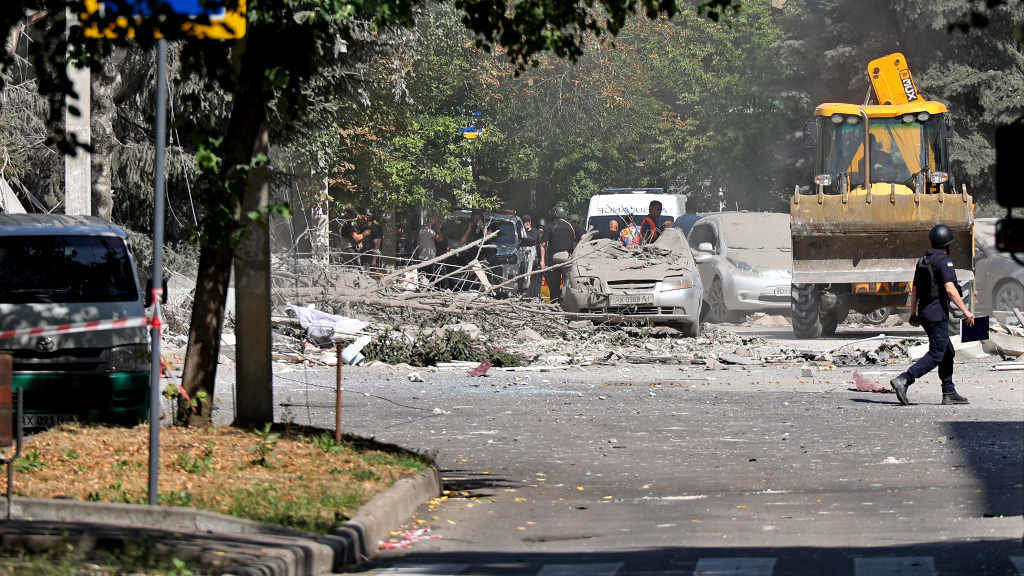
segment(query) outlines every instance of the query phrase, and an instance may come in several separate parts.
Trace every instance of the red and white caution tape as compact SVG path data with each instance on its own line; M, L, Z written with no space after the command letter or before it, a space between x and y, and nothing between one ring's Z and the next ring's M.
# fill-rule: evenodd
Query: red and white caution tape
M0 332L0 340L12 339L24 336L42 337L78 333L129 328L155 326L159 328L159 322L147 317L130 318L92 321L79 323L10 330Z

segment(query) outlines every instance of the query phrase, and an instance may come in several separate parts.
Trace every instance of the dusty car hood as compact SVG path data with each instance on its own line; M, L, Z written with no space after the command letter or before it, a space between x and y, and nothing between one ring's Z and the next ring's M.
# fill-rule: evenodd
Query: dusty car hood
M584 240L580 242L573 254L573 258L578 258L574 272L578 277L599 277L608 282L631 280L644 281L649 280L659 281L666 277L683 274L694 269L692 256L681 234L671 234L665 233L656 242L637 249L626 248L618 241L607 239Z
M775 249L741 249L729 248L727 259L734 264L743 263L752 267L757 275L766 276L777 276L781 273L786 276L791 275L792 265L792 252Z

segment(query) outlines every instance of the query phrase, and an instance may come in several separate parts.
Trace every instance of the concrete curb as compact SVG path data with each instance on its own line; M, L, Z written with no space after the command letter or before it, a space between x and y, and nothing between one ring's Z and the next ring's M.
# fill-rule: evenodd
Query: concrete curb
M402 479L361 507L353 518L330 534L320 535L192 508L81 501L65 499L14 498L11 506L12 518L43 527L56 522L81 525L84 521L94 526L143 527L168 533L177 532L201 538L205 536L211 540L227 540L240 534L243 540L254 544L265 543L268 548L279 549L286 558L280 565L280 569L253 568L264 574L299 575L315 575L325 574L364 562L376 552L378 542L413 515L418 507L441 493L440 474L434 466L417 477ZM0 518L6 518L7 501L0 497Z
M376 552L378 543L386 537L389 532L409 519L421 505L441 495L441 483L440 474L436 467L431 466L427 472L416 477L399 480L387 490L377 495L361 508L354 517L332 533L335 537L352 538L353 550L359 557L345 559L348 564L357 564L369 558Z

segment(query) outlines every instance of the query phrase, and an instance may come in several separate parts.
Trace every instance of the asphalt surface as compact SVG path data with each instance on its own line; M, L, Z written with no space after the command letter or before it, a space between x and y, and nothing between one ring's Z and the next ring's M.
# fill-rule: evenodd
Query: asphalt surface
M464 371L416 369L424 382L410 382L408 369L345 367L343 430L433 454L442 470L448 497L422 509L406 528L429 527L434 538L386 553L368 570L375 574L711 574L749 575L946 574L997 575L1024 574L1022 499L1024 476L1024 372L992 372L992 357L957 364L958 390L972 401L969 406L942 406L938 380L933 374L910 388L911 406L900 406L893 395L853 390L853 368L815 367L812 376L802 376L799 364L708 369L704 366L642 365L579 367L546 371L494 372L483 378L468 377ZM279 368L274 386L280 420L333 427L334 369ZM825 350L878 332L846 329L839 339L799 343L784 329L739 328L775 339L781 346ZM905 365L860 367L862 375L883 385ZM220 419L230 412L230 390L219 393Z

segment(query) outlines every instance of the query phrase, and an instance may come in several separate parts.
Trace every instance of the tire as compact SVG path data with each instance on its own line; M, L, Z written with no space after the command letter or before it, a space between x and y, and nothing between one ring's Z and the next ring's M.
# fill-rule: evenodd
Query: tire
M1004 279L994 288L992 296L991 305L992 310L1006 311L1012 313L1014 308L1024 311L1024 285L1013 279Z
M791 303L792 323L794 334L797 338L806 339L820 338L823 332L823 326L819 314L819 296L816 286L812 284L793 284L791 294ZM833 334L835 329L833 326Z
M718 323L727 322L730 318L730 312L725 302L721 279L720 277L716 277L713 281L704 303L705 307L705 312L703 320L713 323Z
M698 338L701 334L701 324L700 320L696 320L684 328L683 332L685 336L693 338Z

